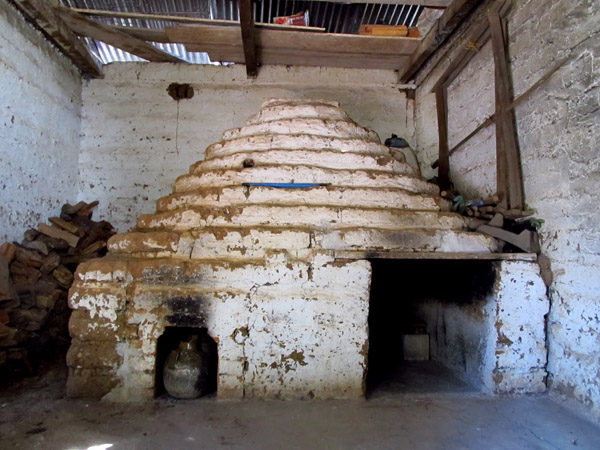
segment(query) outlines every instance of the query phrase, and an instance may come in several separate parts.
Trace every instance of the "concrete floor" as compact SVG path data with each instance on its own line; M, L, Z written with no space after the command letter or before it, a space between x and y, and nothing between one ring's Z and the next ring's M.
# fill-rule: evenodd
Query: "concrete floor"
M374 391L369 400L346 401L274 402L217 402L214 397L190 401L176 401L164 397L149 404L129 406L67 399L63 396L67 372L61 364L36 377L0 387L0 449L55 449L62 450L85 449L213 449L217 448L256 449L567 449L600 449L600 427L577 416L546 397L495 398L449 389L449 393L426 393L423 384L414 392L395 395L390 383L384 385L386 392Z

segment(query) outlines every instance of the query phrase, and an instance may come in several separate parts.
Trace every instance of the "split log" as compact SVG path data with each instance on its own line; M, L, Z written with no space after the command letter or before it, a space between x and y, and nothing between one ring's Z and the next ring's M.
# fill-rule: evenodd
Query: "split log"
M39 231L47 236L54 238L62 239L66 241L71 247L76 247L79 240L79 237L73 234L55 227L40 223L38 226L38 231Z
M60 265L54 270L53 274L54 278L63 286L70 286L73 280L73 273L67 269L64 265Z
M31 250L21 247L17 247L15 255L16 260L26 265L31 267L38 268L42 265L42 260L43 258L41 254L36 251Z
M0 255L1 255L6 259L8 263L12 262L16 252L16 245L11 243L5 243L0 246Z
M78 226L74 224L61 219L61 218L56 217L52 217L48 219L52 224L68 232L74 234L78 234L79 230Z
M40 270L43 274L48 274L55 270L59 266L61 259L59 255L55 252L50 252L43 260L41 265Z
M39 240L35 240L33 241L24 241L22 245L26 248L32 250L36 251L45 256L49 255L48 245L45 243Z

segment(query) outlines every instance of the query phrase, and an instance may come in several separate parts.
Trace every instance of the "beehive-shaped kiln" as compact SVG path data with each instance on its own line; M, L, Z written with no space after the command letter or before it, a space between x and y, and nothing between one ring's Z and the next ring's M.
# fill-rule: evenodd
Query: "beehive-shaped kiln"
M71 293L73 342L67 358L70 369L68 388L70 395L102 396L123 401L153 397L157 341L167 326L205 328L218 344L218 398L332 398L363 396L368 340L367 324L371 270L369 261L336 258L340 251L347 251L490 252L492 240L482 235L466 232L463 217L448 211L448 203L439 196L437 186L426 182L400 155L382 145L376 133L353 123L335 101L274 99L265 102L260 112L241 128L225 131L222 141L207 147L205 159L191 166L189 174L177 178L173 194L158 200L157 213L140 217L134 231L111 238L107 257L80 265Z

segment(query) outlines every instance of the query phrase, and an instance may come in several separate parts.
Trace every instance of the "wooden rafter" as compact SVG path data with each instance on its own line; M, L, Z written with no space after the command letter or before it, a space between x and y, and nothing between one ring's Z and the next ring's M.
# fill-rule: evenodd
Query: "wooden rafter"
M54 9L60 17L75 33L95 39L106 43L152 62L185 62L174 56L164 52L145 41L92 20L63 6L58 6Z
M440 8L444 8L448 7L452 0L316 0L319 1L325 1L335 3L363 3L380 4L403 5L418 5L427 7Z
M256 29L255 36L258 64L304 65L358 68L400 69L407 60L412 51L418 46L419 40L410 38L383 37L287 31ZM208 52L212 60L244 63L244 57L240 31L229 27L196 26L167 27L166 33L170 42L184 43L188 51Z
M177 23L194 24L221 26L228 26L239 27L241 22L233 20L208 19L187 17L175 15L166 15L151 13L146 13L122 11L116 11L88 9L71 8L71 11L85 15L105 17L126 18L145 20L150 20L165 21ZM255 22L255 27L262 28L311 32L324 32L326 28L318 27L313 27L295 26L267 23Z
M408 82L422 66L425 62L439 47L471 12L483 0L453 0L442 15L423 39L419 47L412 55L407 66L401 73L400 78L401 82Z
M258 63L255 36L255 27L251 0L238 0L241 32L246 70L248 78L256 78L258 74Z
M48 2L41 0L14 0L14 2L24 14L30 18L38 27L44 31L57 46L79 69L84 74L91 77L102 77L102 72L101 63L94 58L89 52L84 44L75 33L74 34L55 12Z
M436 105L438 125L439 149L438 162L439 160L438 177L438 185L441 191L448 189L450 184L449 177L449 157L448 128L447 115L448 111L447 102L447 91L444 87L440 87L435 91L436 99Z
M496 108L495 112L496 132L497 190L503 205L506 209L515 209L520 210L524 208L524 200L523 183L521 162L518 145L517 133L515 125L514 110L510 107L512 98L511 77L507 51L507 46L502 17L496 12L488 16L490 27L495 70L495 90Z

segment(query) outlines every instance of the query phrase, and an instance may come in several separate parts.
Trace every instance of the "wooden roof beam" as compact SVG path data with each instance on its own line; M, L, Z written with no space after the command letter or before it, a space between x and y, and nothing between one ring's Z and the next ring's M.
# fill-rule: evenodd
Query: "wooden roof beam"
M406 83L414 76L426 61L446 40L454 31L458 26L472 11L477 6L483 1L481 0L453 0L442 15L423 39L417 49L412 55L406 68L400 75L400 81Z
M363 3L380 4L403 5L415 5L434 8L447 8L450 4L452 0L315 0L318 1L325 1L335 3Z
M76 33L106 43L152 62L186 62L178 58L163 51L143 40L90 19L63 6L57 6L55 10L62 20Z
M249 78L256 78L258 74L258 68L257 51L255 39L255 28L252 7L252 0L238 0L241 32L247 76Z
M73 63L83 74L90 77L99 78L103 77L102 70L102 64L90 54L84 43L69 28L58 16L48 2L43 0L13 0L15 5L41 29Z

